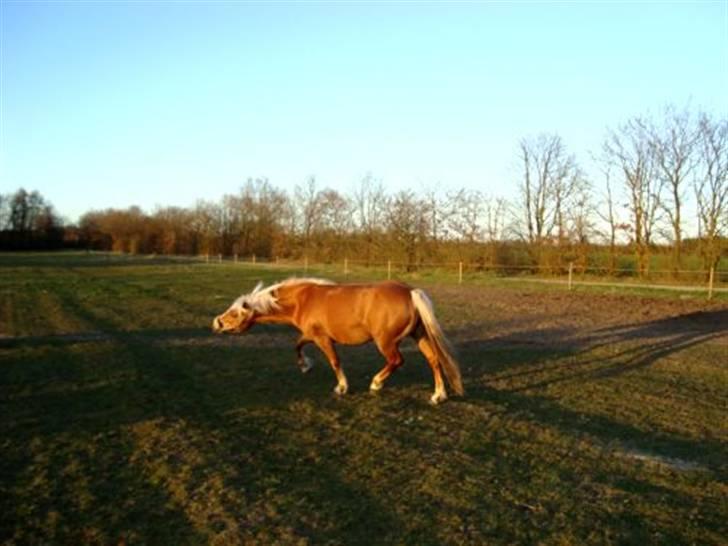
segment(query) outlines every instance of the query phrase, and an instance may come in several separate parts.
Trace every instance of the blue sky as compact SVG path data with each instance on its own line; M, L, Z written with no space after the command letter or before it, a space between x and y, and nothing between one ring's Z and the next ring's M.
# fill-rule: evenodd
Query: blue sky
M588 169L590 151L597 151L608 126L614 127L633 115L658 112L667 102L728 116L728 2L484 2L480 3L208 2L17 2L1 0L2 115L0 161L0 194L22 187L39 190L71 221L88 209L140 205L151 212L156 204L190 206L199 198L216 200L225 193L234 193L247 177L267 176L275 185L291 190L313 174L321 185L349 191L369 172L390 188L470 188L509 198L515 195L517 140L541 132L557 132Z

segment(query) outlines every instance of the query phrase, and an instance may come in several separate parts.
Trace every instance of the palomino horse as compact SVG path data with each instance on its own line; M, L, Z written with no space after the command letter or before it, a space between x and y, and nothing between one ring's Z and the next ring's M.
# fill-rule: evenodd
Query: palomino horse
M275 323L292 325L302 333L295 347L299 366L304 373L310 369L311 363L301 350L307 343L314 343L325 354L337 378L335 393L342 395L348 391L348 384L335 349L335 344L356 345L373 340L386 361L385 366L374 377L370 386L370 391L379 391L390 374L404 363L398 347L404 337L412 336L433 371L435 389L430 401L435 405L448 399L442 375L443 371L453 391L462 396L463 388L459 367L451 352L440 326L434 315L432 304L423 291L398 282L386 282L367 284L339 284L319 279L293 278L265 288L259 283L252 292L241 296L223 313L213 320L212 329L218 333L243 333L256 323Z

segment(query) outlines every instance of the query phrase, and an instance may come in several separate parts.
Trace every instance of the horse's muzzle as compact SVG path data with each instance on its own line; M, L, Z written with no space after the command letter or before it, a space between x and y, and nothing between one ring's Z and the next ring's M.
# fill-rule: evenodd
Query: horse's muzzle
M223 324L220 318L219 317L215 317L212 322L212 328L213 332L217 333L221 333L223 329Z

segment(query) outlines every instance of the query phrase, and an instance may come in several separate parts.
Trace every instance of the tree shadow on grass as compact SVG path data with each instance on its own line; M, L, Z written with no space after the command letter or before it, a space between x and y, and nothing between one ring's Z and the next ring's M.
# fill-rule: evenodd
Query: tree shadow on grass
M560 377L541 380L519 387L520 390L542 387L559 382L575 379L595 379L615 376L649 366L659 360L686 349L723 338L728 332L728 309L693 313L643 323L622 325L584 332L574 327L557 327L521 330L486 341L469 341L458 346L460 352L470 358L474 355L485 354L499 357L499 362L488 363L486 367L479 367L484 378L496 376L500 379L510 379L532 375L536 372L569 372ZM589 353L607 348L613 349L605 356L592 357ZM552 365L542 364L557 357L558 362Z
M473 371L468 389L468 398L502 405L517 413L525 413L529 418L557 428L568 434L589 434L607 445L616 442L631 445L646 452L693 461L724 475L728 469L725 445L716 438L691 439L663 431L650 431L604 416L569 409L559 402L558 395L541 396L536 393L559 383L574 382L584 385L646 368L674 354L724 337L728 329L728 309L687 314L644 323L615 326L583 334L568 328L556 328L546 333L555 343L522 343L532 338L544 339L543 329L532 337L527 329L486 342L471 342L460 346L464 368ZM559 339L569 339L562 347L557 344Z
M0 498L0 541L21 544L117 544L122 542L144 544L204 544L205 535L191 525L183 512L174 506L168 493L155 486L143 475L127 464L132 451L124 438L115 431L102 436L84 437L64 435L37 435L29 447L21 446L6 449L1 463L3 480Z
M73 368L85 352L71 354L66 350L72 347L91 350L90 359L98 358L98 368L112 367L119 376L87 385L83 376L61 378L66 383L53 385L39 393L30 392L1 400L8 418L2 427L14 444L16 456L7 465L5 476L15 476L12 504L33 504L19 486L28 470L25 455L34 438L44 438L52 444L55 438L71 438L95 444L108 432L122 433L137 424L161 419L163 423L184 423L216 436L221 443L207 459L215 461L214 453L227 452L231 457L223 462L228 470L220 475L225 487L246 490L246 503L259 503L260 523L242 519L238 539L276 537L275 528L266 536L264 526L292 529L293 535L333 542L368 543L371 533L402 526L368 491L343 480L337 467L323 461L302 467L282 458L278 447L266 444L269 423L261 422L241 428L231 426L225 415L236 409L283 408L302 396L308 396L323 384L323 376L308 382L308 389L293 388L293 380L301 380L293 359L293 344L284 366L280 348L270 344L268 328L258 330L264 342L253 350L243 351L236 343L256 343L256 334L244 338L214 337L198 329L123 331L79 301L67 295L63 304L79 318L98 327L98 333L76 335L27 337L4 344L10 360L14 351L24 351L16 370L22 378L22 369L53 366L54 357L65 355L62 365ZM118 457L119 450L132 449L127 440L102 449L101 457L117 457L118 466L100 469L92 459L83 463L84 477L95 500L111 502L109 486L120 489L118 500L154 514L157 502L169 508L162 512L172 522L186 518L187 526L178 521L179 529L189 529L192 542L224 532L214 520L204 524L190 511L196 508L173 501L173 483L148 475L138 482L140 470L130 466L129 455ZM131 520L105 507L76 510L65 506L71 479L62 472L71 455L62 451L45 469L53 483L48 494L50 504L61 506L58 510L61 520L97 530L102 543L119 533L138 537L141 542L155 542L157 530L170 527L151 518L142 530L133 526ZM9 518L2 534L37 533L49 540L49 530L41 524L24 527L24 521ZM264 488L258 485L282 471L297 484L291 492L283 485ZM197 469L181 486L194 489L201 475L220 470L217 461ZM253 450L257 468L253 473L235 457L247 449ZM317 509L317 527L306 527L308 511ZM49 508L42 503L31 508L44 517ZM159 468L175 469L174 461L160 461ZM243 507L233 504L227 508L231 518ZM326 392L331 379L326 373ZM294 459L304 457L294 452Z
M507 408L510 412L558 429L570 436L585 434L597 438L603 446L615 444L629 447L669 458L677 458L696 462L723 475L728 471L726 447L720 440L708 438L692 439L661 431L651 431L601 415L569 409L553 399L533 395L500 390L479 386L469 392L469 398L497 404Z

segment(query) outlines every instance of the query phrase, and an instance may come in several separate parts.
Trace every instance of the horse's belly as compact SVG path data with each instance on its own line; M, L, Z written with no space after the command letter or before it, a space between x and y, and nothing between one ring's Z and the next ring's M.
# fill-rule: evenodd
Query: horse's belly
M370 332L362 325L355 325L357 326L348 325L348 327L342 328L332 328L333 331L330 332L330 337L337 343L349 345L356 345L366 343L372 339Z

